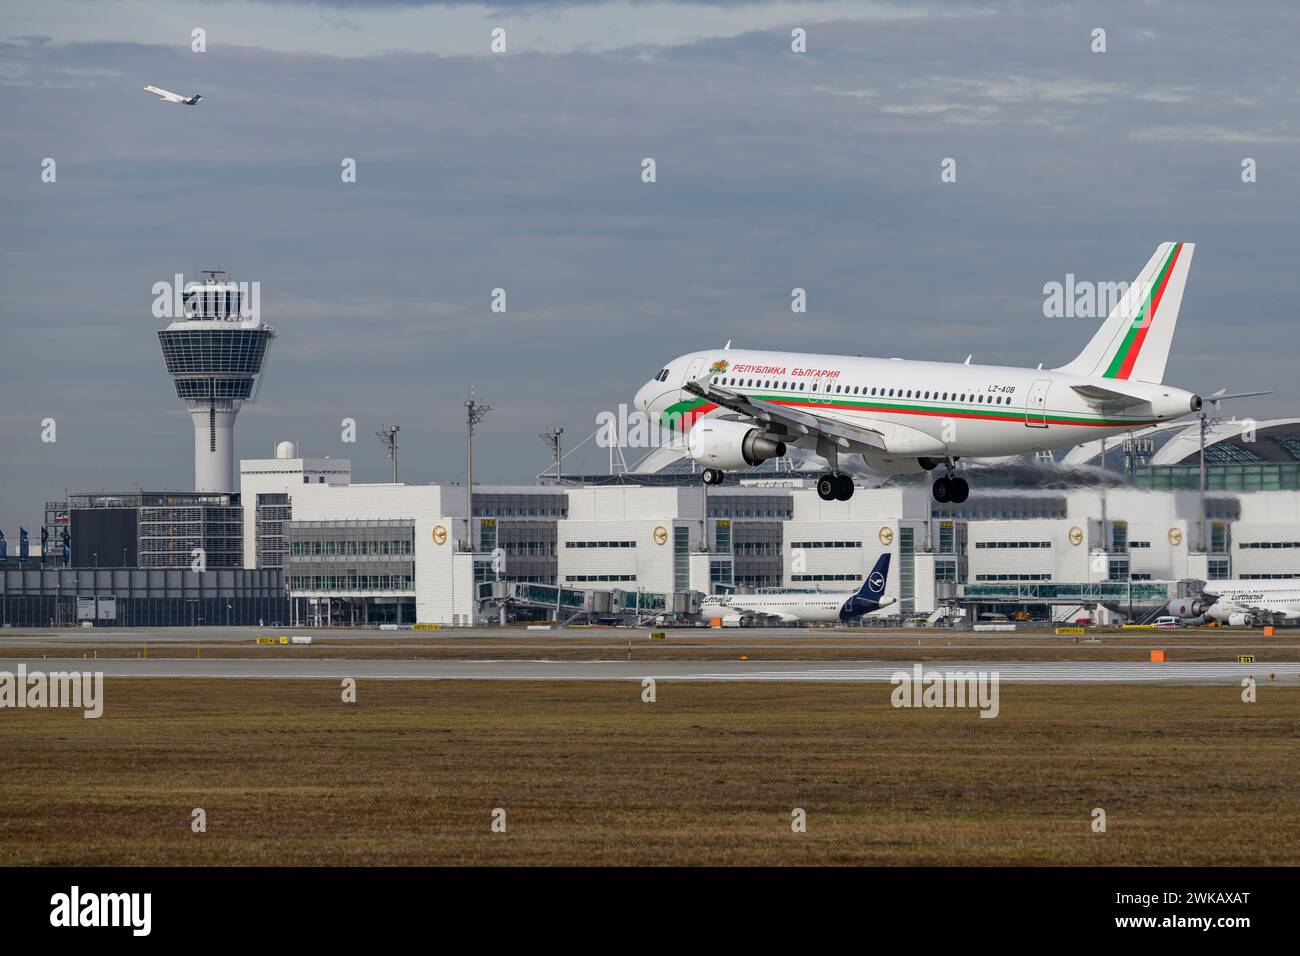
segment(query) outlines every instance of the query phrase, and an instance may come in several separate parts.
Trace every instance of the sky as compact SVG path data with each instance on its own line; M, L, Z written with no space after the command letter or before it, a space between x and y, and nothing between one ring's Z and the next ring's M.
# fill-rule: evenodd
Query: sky
M1260 419L1297 414L1295 222L1300 221L1300 9L1289 3L722 2L436 3L7 0L0 32L0 528L16 543L18 525L39 528L43 503L72 491L192 488L193 427L162 366L152 285L214 266L261 285L262 318L279 331L257 401L238 416L238 455L270 458L278 440L294 439L303 455L352 458L355 481L386 481L390 469L375 429L400 423L400 479L413 482L463 480L465 391L492 406L475 439L475 480L531 483L550 461L539 434L561 425L571 449L673 356L732 340L736 346L1052 367L1069 361L1101 319L1044 317L1045 283L1131 281L1162 240L1198 243L1165 381L1200 392L1276 388L1231 410ZM608 454L590 439L565 459L566 472L604 472ZM142 90L147 84L206 97L197 107L167 105ZM791 289L806 289L808 312L791 313ZM357 420L357 442L342 442L342 419ZM341 181L343 159L356 160L356 183ZM490 310L494 288L506 290L506 312ZM806 53L791 50L793 29L806 31ZM655 159L656 182L641 181L644 158ZM191 50L194 29L206 30L206 52ZM494 29L505 30L505 53L490 49ZM56 441L41 441L44 420L54 419ZM54 159L55 182L42 181L44 160Z

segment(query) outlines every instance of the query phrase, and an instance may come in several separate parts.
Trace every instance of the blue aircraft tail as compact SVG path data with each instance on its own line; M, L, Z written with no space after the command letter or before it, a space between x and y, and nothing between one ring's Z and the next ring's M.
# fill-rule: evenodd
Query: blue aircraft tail
M882 554L856 594L846 600L840 611L840 619L851 622L867 614L879 609L883 601L891 555L887 552Z
M871 601L879 603L883 597L886 585L891 556L887 551L881 555L871 572L867 575L861 587L856 596L859 600Z

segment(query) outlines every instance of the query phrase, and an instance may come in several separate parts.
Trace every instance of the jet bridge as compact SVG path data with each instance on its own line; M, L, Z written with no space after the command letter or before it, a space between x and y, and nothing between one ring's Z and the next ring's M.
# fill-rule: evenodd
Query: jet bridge
M957 585L955 603L971 611L972 619L977 619L980 608L1014 605L1018 606L1077 607L1083 609L1105 608L1109 611L1134 620L1143 619L1166 607L1171 600L1197 593L1200 582L1192 581L1107 580L1094 582L1006 582Z
M575 589L543 584L501 581L491 581L478 584L478 598L481 604L505 609L526 607L545 609L553 612L555 621L565 623L583 617L593 621L617 619L627 623L634 623L664 615L684 617L699 613L703 595L699 592L653 592L618 589L606 590Z

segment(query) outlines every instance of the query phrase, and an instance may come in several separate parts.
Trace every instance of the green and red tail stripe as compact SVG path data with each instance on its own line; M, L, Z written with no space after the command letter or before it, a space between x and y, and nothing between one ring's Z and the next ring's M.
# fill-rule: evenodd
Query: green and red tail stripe
M1183 245L1177 242L1160 270L1154 283L1133 320L1103 376L1127 381L1139 356L1148 331L1154 319Z

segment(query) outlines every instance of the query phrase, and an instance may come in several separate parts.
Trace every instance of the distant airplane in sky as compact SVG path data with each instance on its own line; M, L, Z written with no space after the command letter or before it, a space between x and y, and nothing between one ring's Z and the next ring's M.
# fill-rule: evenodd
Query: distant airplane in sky
M174 103L182 103L188 105L195 105L204 97L200 94L194 94L188 98L162 89L154 86L145 86L145 90L159 97L167 102Z

